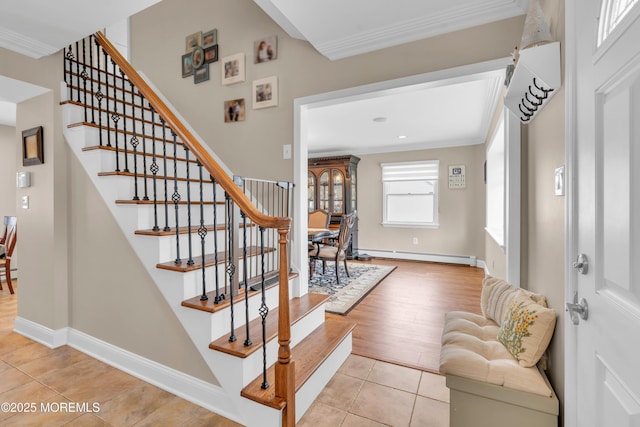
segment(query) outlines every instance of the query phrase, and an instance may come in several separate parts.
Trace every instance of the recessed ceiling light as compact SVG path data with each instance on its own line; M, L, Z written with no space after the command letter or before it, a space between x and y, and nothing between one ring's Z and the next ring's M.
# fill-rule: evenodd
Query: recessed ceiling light
M400 135L399 134L398 139L405 139L408 137L405 135Z
M377 117L373 118L373 121L379 123L385 122L388 119L385 117L380 116L382 117Z

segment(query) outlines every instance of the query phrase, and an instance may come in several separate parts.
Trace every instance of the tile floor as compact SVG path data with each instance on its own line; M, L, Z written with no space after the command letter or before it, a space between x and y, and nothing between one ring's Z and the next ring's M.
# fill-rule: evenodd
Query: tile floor
M16 311L14 297L8 296L6 289L0 292L0 405L4 402L16 404L33 403L37 405L36 412L18 413L0 410L0 426L104 426L238 426L238 424L142 381L67 346L51 349L12 332ZM325 388L297 425L304 427L401 426L440 427L449 425L449 393L442 376L358 356L351 355ZM41 404L57 409L65 402L87 406L64 411L42 411ZM92 411L94 402L99 406Z

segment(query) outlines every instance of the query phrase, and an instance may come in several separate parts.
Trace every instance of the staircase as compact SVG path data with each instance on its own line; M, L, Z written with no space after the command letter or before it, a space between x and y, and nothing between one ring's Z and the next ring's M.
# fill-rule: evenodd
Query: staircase
M248 426L294 426L351 351L352 321L324 318L325 295L309 294L289 299L301 278L289 268L290 184L233 177L197 135L151 85L132 68L100 32L65 49L65 79L63 92L68 96L62 103L65 138L104 200L131 245L218 381L220 388L216 396L203 397L217 412Z

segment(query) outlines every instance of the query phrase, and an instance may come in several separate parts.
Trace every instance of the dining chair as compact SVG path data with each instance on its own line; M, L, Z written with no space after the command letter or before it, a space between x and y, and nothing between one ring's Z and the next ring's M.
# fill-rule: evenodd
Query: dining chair
M4 269L4 272L10 293L14 295L14 292L11 280L11 260L17 239L17 224L16 217L5 217L4 222L4 231L1 239L4 250L4 258L0 258L0 290L2 290L1 279L1 275Z
M331 219L331 215L329 212L322 210L316 210L308 214L308 228L328 228Z
M343 261L345 271L348 277L350 277L347 265L346 252L351 239L351 234L357 215L357 210L350 213L343 215L340 224L339 234L332 243L320 245L310 251L309 255L314 261L319 260L323 262L323 275L325 271L325 266L327 261L334 261L335 265L336 279L338 284L340 284L339 275L339 261Z

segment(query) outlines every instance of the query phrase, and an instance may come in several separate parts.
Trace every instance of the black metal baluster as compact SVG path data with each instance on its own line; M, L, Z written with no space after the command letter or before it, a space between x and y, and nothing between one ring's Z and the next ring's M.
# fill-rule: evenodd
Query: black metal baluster
M93 59L92 40L94 40L94 36L90 34L89 39L89 45L90 53L89 51L90 67L90 83L91 103L91 123L95 125L95 110L94 95L93 97L94 91L94 81L93 74L94 76Z
M177 143L176 139L177 137L176 133L172 131L174 154L173 158L174 172L174 192L172 195L172 200L174 204L175 210L175 222L176 244L176 255L175 264L181 264L180 252L179 229L179 204L181 197L178 191L177 162ZM165 174L166 177L166 171Z
M261 265L261 305L259 311L262 322L262 333L263 355L263 381L261 387L262 389L266 389L270 386L267 380L267 375L266 332L266 321L269 310L266 304L265 276L264 245L264 237L265 227L260 226L259 231L260 229Z
M241 212L242 219L243 223L243 270L245 293L245 328L246 338L244 342L244 346L248 346L252 345L252 341L250 339L250 333L249 324L250 320L249 309L249 278L248 269L247 238L247 220L245 212Z
M132 82L129 82L131 89L132 118L133 125L132 136L130 143L133 149L133 162L134 170L133 174L134 182L134 195L133 200L140 200L138 193L138 189L137 156L138 155L137 148L139 144L139 140L137 136L136 127L135 105L134 94L134 86Z
M100 55L100 50L101 48L98 42L94 39L95 44L97 49L97 56L96 54L97 62L97 69L98 85L98 89L95 95L98 101L98 110L99 132L99 145L102 146L103 144L102 114L102 106L101 102L104 97L104 95L101 90L101 78Z
M125 79L124 71L121 68L119 71L121 76L122 104L123 114L122 112L123 122L123 139L124 159L125 163L124 172L129 173L130 171L128 167L127 141L127 125L126 102Z
M187 233L188 241L188 258L187 265L194 265L194 262L192 254L192 246L191 213L191 208L190 175L190 170L189 149L184 145L185 157L186 171L187 193L187 225L188 235ZM203 260L204 263L204 257Z
M77 96L76 100L79 104L81 102L80 93L80 79L79 48L79 41L76 41L76 51L75 49L76 55L76 82L77 86L76 92Z
M87 84L88 74L86 68L86 40L84 37L82 40L82 56L83 68L80 76L83 80L83 96L84 100L83 104L84 114L84 122L86 123L88 118L87 111Z
M114 123L114 129L115 149L116 163L116 167L115 171L118 172L120 171L119 162L119 153L118 122L120 118L117 107L117 87L115 78L116 74L116 64L114 60L111 60L112 67L113 71L114 85L113 91L114 99L114 107L113 112L111 117Z
M147 201L149 200L148 193L148 177L147 170L146 131L146 125L144 111L145 113L144 102L144 98L142 93L138 92L140 99L141 120L142 124L142 134L143 142L142 146L143 156L143 173L144 193L143 200ZM153 140L154 145L156 140Z
M67 72L67 62L69 58L69 56L71 45L69 45L69 48L65 47L63 50L63 58L64 56L63 65L63 72L64 80L65 84L69 85L68 77Z
M152 180L153 188L153 208L154 222L153 231L159 231L158 220L157 197L157 174L159 170L159 167L157 163L156 150L155 123L155 111L153 107L149 104L150 109L151 113L152 131L152 163L150 167L153 176Z
M199 185L200 225L198 229L198 234L201 240L201 252L202 264L201 268L202 278L202 294L200 298L201 301L205 301L209 299L206 293L205 262L205 238L207 234L207 229L204 223L204 210L203 187L203 166L198 160L197 164L199 172Z
M74 57L72 45L70 43L66 52L65 57L68 61L68 79L67 76L67 70L65 70L65 82L67 83L69 90L69 100L72 101L73 99L73 73L72 69L73 63L72 61Z
M235 272L235 267L233 259L233 253L234 243L232 225L232 211L233 207L231 197L225 192L225 204L227 216L225 226L228 231L227 236L228 250L226 255L227 263L226 271L228 276L230 287L233 287ZM234 324L234 290L230 289L229 296L230 294L230 315L231 319L230 326L231 334L229 338L229 342L235 342L236 340Z
M109 84L108 61L108 54L103 48L104 60L105 83L106 99L106 106L107 128L107 147L112 147L111 140L111 132L109 126L110 111L109 106L109 88L110 84Z
M168 198L167 163L166 138L166 124L164 119L160 116L159 116L162 126L162 136L163 158L163 167L164 175L163 179L164 189L164 206L165 222L164 231L170 231L170 228L168 224Z
M213 188L213 214L214 236L214 251L215 273L215 296L214 303L218 304L225 299L225 295L220 293L219 278L219 267L218 244L218 239L217 204L217 184L213 176L210 176Z

